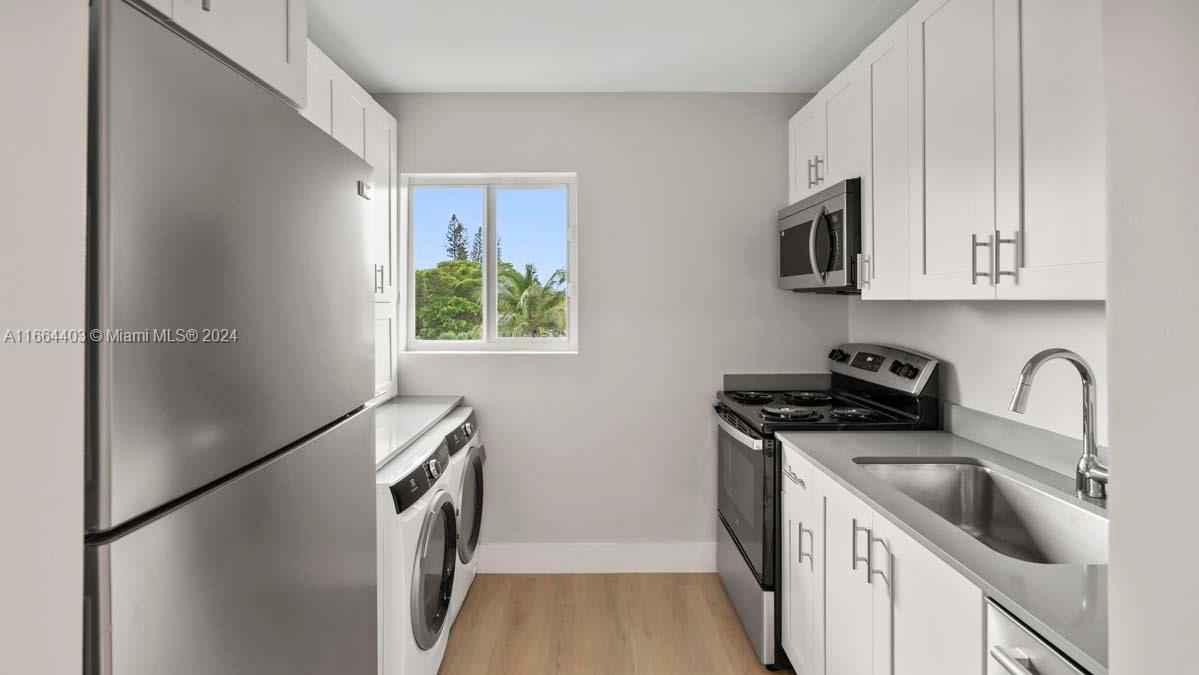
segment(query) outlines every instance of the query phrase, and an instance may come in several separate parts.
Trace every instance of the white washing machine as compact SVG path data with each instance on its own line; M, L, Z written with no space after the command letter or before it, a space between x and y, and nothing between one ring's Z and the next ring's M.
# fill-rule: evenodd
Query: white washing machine
M474 413L471 407L457 407L429 433L444 436L450 455L451 492L458 510L458 560L459 566L452 594L450 617L451 624L455 621L477 572L479 564L478 546L483 517L484 495L484 475L483 468L486 458L486 452Z
M444 655L450 626L450 608L458 568L456 503L452 494L448 446L443 438L426 435L378 470L376 476L377 543L380 667L380 675L436 675Z

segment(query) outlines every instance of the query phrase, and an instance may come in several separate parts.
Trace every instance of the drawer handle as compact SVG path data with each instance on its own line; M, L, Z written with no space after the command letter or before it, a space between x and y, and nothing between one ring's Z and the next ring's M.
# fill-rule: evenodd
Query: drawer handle
M872 575L870 574L871 562L869 550L869 541L871 536L871 532L870 528L864 527L859 527L857 518L852 518L852 571L858 570L858 563L865 563L867 572L866 579L867 583L871 583L871 579ZM865 532L867 539L867 557L862 557L858 555L858 532Z
M1036 675L1031 669L1033 663L1030 658L1018 649L1013 649L1009 651L999 646L992 646L989 652L991 657L1011 675Z
M801 566L806 555L814 571L814 559L811 551L805 553L802 546L803 536L806 532L812 539L814 549L814 531L803 528L803 523L801 520L798 524L797 548L798 562Z
M796 474L790 470L786 466L782 470L784 475L789 478L792 482L796 484L800 487L806 489L806 485L805 481Z

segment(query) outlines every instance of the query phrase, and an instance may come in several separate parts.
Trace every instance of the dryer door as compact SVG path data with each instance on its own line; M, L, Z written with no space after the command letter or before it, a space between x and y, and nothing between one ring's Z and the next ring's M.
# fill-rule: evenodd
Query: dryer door
M458 498L461 531L458 541L458 550L459 560L463 563L469 563L474 557L479 540L483 511L484 486L483 465L486 458L485 446L479 445L471 448L462 467L461 493Z
M443 490L435 495L426 514L417 546L414 567L411 600L413 634L418 648L428 650L436 644L448 616L457 561L456 544L458 536L455 509L451 495Z

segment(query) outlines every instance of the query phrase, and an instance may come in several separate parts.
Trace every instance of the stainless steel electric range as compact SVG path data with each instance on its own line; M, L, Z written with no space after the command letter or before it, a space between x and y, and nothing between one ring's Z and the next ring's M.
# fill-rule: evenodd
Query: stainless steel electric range
M762 663L770 668L787 664L779 639L781 598L775 594L779 564L780 452L774 432L797 431L923 430L941 427L937 359L897 348L871 344L843 344L827 354L831 375L827 389L795 391L787 390L719 391L713 410L718 429L718 572Z

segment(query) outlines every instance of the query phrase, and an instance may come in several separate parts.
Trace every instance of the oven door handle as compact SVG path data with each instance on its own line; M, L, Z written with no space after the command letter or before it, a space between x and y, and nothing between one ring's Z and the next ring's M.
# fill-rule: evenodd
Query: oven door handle
M713 413L719 428L729 435L739 443L756 451L763 451L763 440L760 438L754 438L725 419L715 407Z

